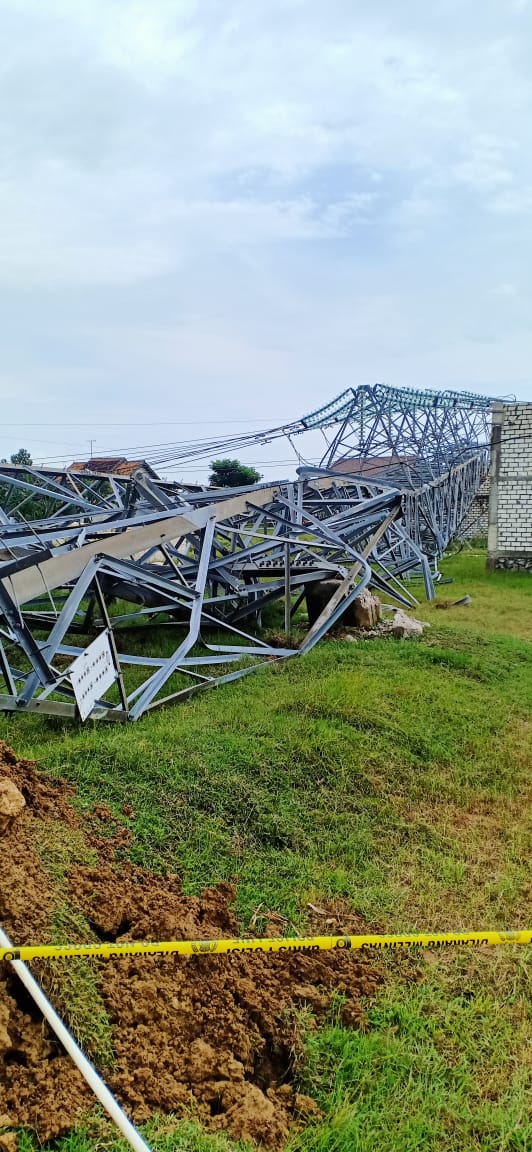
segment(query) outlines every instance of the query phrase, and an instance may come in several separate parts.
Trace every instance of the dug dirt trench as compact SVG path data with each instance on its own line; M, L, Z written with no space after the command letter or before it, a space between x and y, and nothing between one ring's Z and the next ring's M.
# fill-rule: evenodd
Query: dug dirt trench
M101 1072L113 1092L137 1124L157 1113L195 1116L207 1129L281 1149L291 1125L309 1123L320 1114L313 1100L298 1093L295 1081L301 1030L297 1016L304 1005L318 1023L340 992L344 1024L358 1028L365 1017L361 998L372 996L383 973L372 957L343 953L297 954L286 956L252 954L215 957L130 957L105 961L77 961L90 966L110 1027L113 1056ZM57 915L68 904L68 923L78 926L77 941L209 938L239 935L239 926L232 908L233 888L223 884L196 897L183 895L178 877L155 875L120 859L129 834L100 806L83 826L71 803L72 788L43 778L31 762L18 760L12 750L0 742L0 790L12 797L14 784L26 802L5 821L0 832L0 921L14 944L57 942ZM29 1127L42 1142L69 1132L94 1105L90 1091L7 964L0 962L0 1129ZM71 961L56 961L31 965L53 1002L64 974L58 966ZM360 932L364 926L358 918L333 909L320 932ZM46 845L67 844L72 835L87 848L88 863L73 862L67 850L61 867ZM108 815L109 831L103 838L100 830Z

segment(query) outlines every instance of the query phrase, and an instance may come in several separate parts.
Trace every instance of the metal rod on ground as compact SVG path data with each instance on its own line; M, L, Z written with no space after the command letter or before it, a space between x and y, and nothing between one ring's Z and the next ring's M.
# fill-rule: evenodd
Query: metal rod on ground
M41 988L24 963L18 959L10 962L14 970L30 994L57 1037L74 1062L89 1086L135 1152L152 1152L149 1147L124 1112L95 1069L79 1047L47 998ZM0 926L0 945L4 948L12 948L11 941Z

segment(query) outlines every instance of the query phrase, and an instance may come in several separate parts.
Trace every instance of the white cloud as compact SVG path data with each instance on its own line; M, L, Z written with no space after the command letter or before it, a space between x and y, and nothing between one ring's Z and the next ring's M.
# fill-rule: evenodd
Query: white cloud
M504 282L497 285L493 290L496 295L510 299L512 299L518 296L518 290L515 284L507 282Z
M103 404L114 371L118 389L134 381L124 400L146 413L140 374L161 373L157 396L169 396L176 413L202 398L214 413L220 403L216 371L235 405L251 403L253 380L263 382L268 364L271 401L296 415L359 377L423 384L492 380L498 358L485 350L498 339L522 389L524 379L493 309L516 283L524 312L513 317L516 346L527 348L526 302L530 299L532 164L529 142L532 96L527 54L532 26L530 5L486 0L480 17L474 0L448 0L439 5L381 0L362 8L348 0L268 0L75 0L5 0L0 12L0 33L5 50L0 65L0 306L10 318L4 354L6 378L29 397L54 378L71 406L77 403L68 375L84 390L89 356L91 388ZM184 387L178 399L170 384L175 374L193 383L193 401ZM64 317L69 317L67 354Z
M489 205L491 211L502 216L525 218L530 215L532 208L532 186L521 186L502 191L490 200Z

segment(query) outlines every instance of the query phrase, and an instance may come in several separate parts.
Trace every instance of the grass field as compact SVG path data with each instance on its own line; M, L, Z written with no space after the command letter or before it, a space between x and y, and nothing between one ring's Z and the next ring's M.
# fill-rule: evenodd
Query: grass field
M468 592L473 603L443 611L423 604L417 614L432 624L421 642L325 640L304 659L287 662L142 720L135 726L74 725L32 716L0 719L0 736L47 771L73 781L81 808L103 799L118 815L124 804L132 805L133 859L145 866L179 872L189 892L227 877L237 880L237 908L245 928L259 904L304 927L307 902L342 897L379 931L531 926L532 584L528 576L486 572L483 553L466 552L442 566L455 582L438 590L438 599L454 600ZM485 953L449 952L408 963L390 959L387 980L376 1002L368 1006L368 1028L363 1034L341 1028L333 1018L327 1028L309 1032L299 1080L319 1101L326 1118L293 1138L289 1152L411 1152L423 1150L532 1150L529 964L531 950L507 948ZM169 1132L167 1121L148 1129L156 1149L201 1152L236 1149L230 1141L205 1136L189 1123ZM77 1133L59 1144L63 1152L92 1152L113 1142ZM24 1136L22 1152L34 1147Z

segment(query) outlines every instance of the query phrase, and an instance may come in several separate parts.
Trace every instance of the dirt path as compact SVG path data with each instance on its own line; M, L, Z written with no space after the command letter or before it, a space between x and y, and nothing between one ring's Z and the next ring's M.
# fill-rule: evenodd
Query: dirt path
M300 1044L298 1009L307 1004L318 1021L328 1012L333 994L345 996L344 1023L357 1027L363 1020L362 996L371 996L383 976L376 960L362 956L323 953L316 956L231 955L226 957L134 957L91 964L110 1023L114 1060L102 1075L137 1123L157 1112L193 1113L207 1128L258 1141L272 1149L281 1147L294 1120L303 1122L318 1112L315 1103L294 1088L294 1069ZM44 782L30 762L18 761L10 749L0 743L0 783L8 778L20 789L27 805L0 836L0 920L14 943L50 942L54 911L68 902L70 919L86 927L88 940L209 938L238 935L238 924L231 907L234 891L227 885L204 891L199 898L183 896L177 876L158 876L116 860L116 848L129 834L111 822L109 838L94 831L105 819L105 809L97 808L95 821L82 828L69 800L71 789L65 784ZM93 1104L90 1092L7 965L0 964L0 1126L30 1126L43 1141L67 1132ZM43 862L42 843L52 842L64 828L82 838L94 862L67 867L61 877ZM32 966L52 997L63 976L57 960L53 965ZM332 912L326 931L361 931L361 920Z

